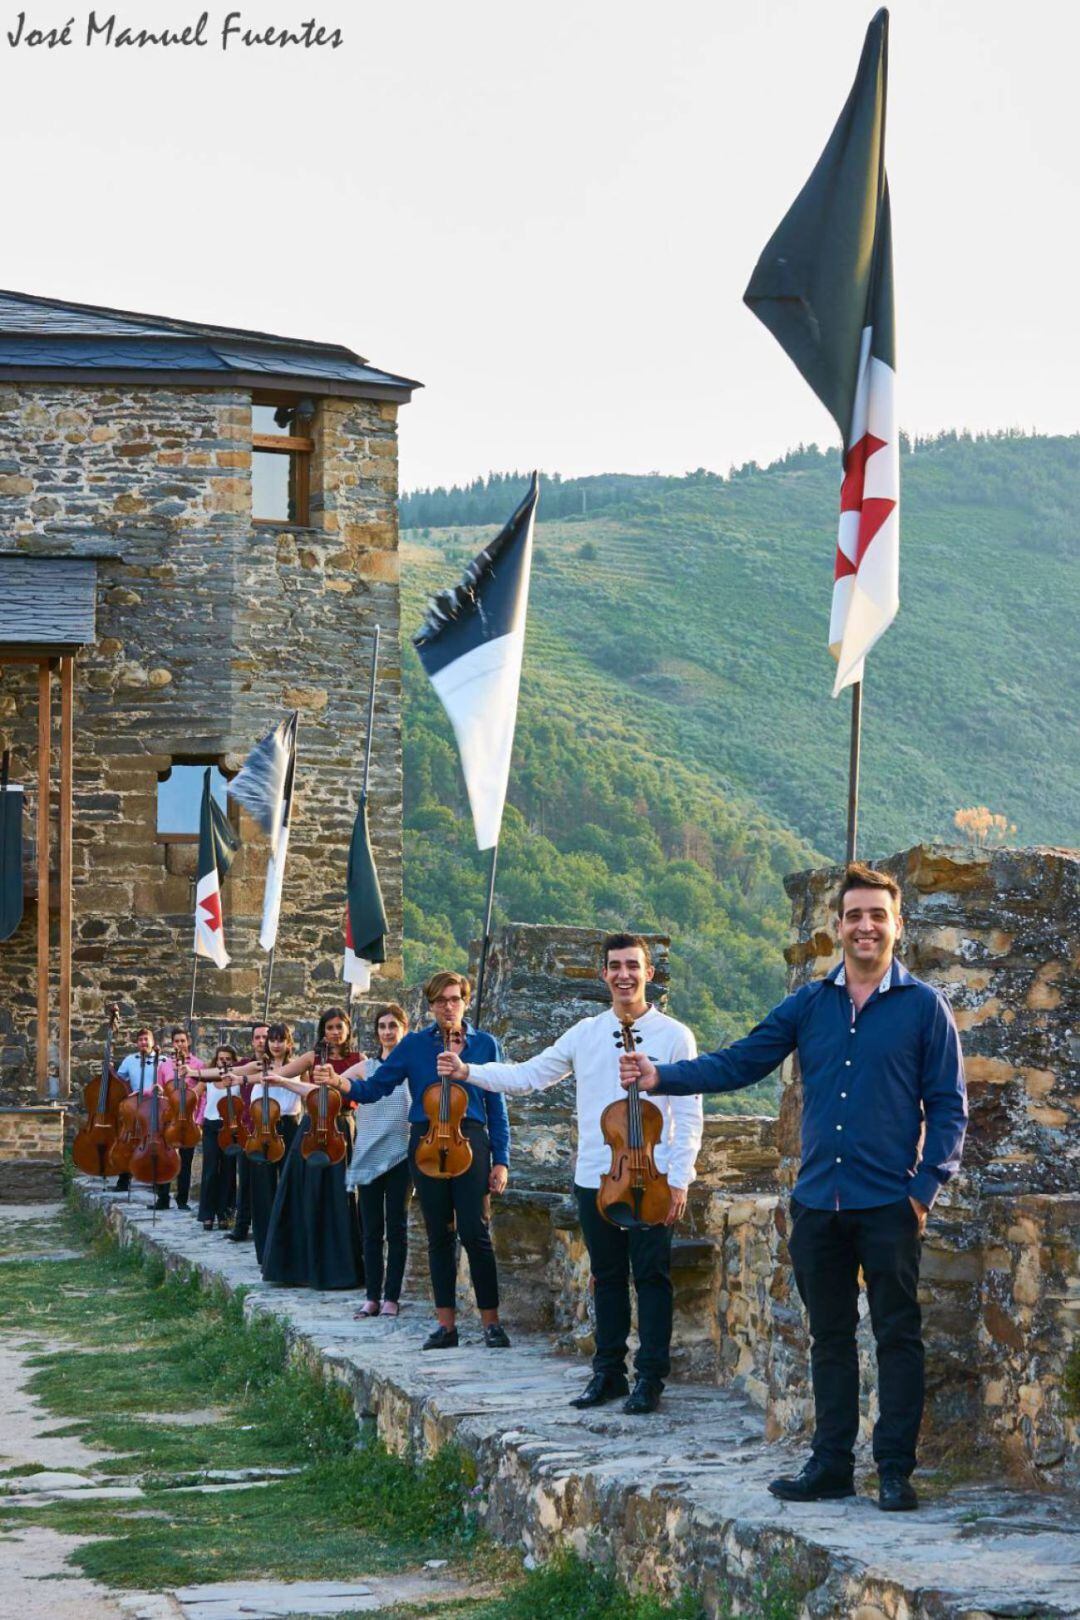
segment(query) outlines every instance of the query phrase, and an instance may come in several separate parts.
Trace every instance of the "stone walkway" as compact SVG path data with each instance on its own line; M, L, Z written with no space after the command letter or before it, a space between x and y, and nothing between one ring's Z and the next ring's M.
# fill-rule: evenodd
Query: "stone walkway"
M208 1279L249 1290L247 1309L272 1313L287 1326L297 1352L315 1356L352 1388L359 1410L374 1417L383 1438L394 1448L429 1448L454 1439L476 1458L484 1498L481 1515L492 1534L546 1558L561 1543L612 1555L623 1573L670 1588L690 1579L715 1611L725 1585L744 1601L752 1601L769 1571L787 1567L807 1594L800 1614L812 1620L852 1615L853 1620L1049 1620L1080 1615L1080 1506L1051 1494L1024 1494L993 1485L959 1488L913 1515L882 1516L871 1498L800 1508L778 1502L765 1490L768 1480L803 1458L764 1440L760 1413L726 1390L672 1384L657 1415L631 1420L615 1406L580 1415L566 1405L588 1372L581 1362L556 1355L543 1338L515 1336L512 1351L485 1351L475 1325L467 1322L459 1351L423 1355L419 1344L430 1326L428 1306L415 1304L398 1319L353 1320L357 1296L270 1288L259 1277L251 1247L228 1244L176 1210L154 1219L140 1203L116 1201L85 1186L83 1198L104 1205L118 1234L151 1245L171 1264L189 1264Z
M376 1615L408 1605L423 1615L436 1615L442 1607L485 1592L457 1579L437 1559L420 1571L342 1582L252 1581L190 1587L162 1593L115 1592L80 1574L67 1560L86 1539L34 1525L20 1525L0 1543L0 1620L277 1620L284 1616ZM58 1420L27 1389L33 1356L66 1347L29 1332L0 1334L0 1476L0 1509L70 1502L139 1500L144 1494L139 1482L118 1482L110 1470L114 1455L87 1445L74 1435L52 1435ZM7 1250L0 1264L20 1258L42 1264L81 1257L82 1251L55 1246L48 1205L0 1207L0 1232ZM189 1487L201 1493L259 1487L291 1469L201 1470L202 1483ZM181 1422L183 1417L167 1412L160 1421ZM206 1421L206 1411L186 1415L193 1421ZM10 1474L22 1467L35 1472Z

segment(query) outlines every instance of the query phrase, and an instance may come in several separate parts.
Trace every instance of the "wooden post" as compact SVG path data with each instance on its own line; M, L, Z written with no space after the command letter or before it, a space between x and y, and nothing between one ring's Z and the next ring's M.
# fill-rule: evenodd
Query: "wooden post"
M66 656L60 660L61 716L60 798L59 811L59 871L60 893L59 944L59 1088L61 1099L70 1096L72 969L72 811L73 787L73 656Z
M38 1096L46 1097L48 1086L49 1006L49 956L50 840L49 836L51 725L51 703L52 687L50 666L47 660L39 663L38 696L38 794L37 817L37 1024L36 1079Z

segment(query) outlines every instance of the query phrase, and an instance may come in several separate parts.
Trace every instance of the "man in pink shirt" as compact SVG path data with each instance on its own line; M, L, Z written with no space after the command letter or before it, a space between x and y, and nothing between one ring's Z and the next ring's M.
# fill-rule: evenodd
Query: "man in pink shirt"
M199 1072L206 1067L205 1062L191 1053L189 1034L185 1028L175 1027L171 1032L172 1056L163 1060L160 1065L159 1077L162 1084L168 1086L182 1074L193 1084ZM194 1148L180 1148L181 1167L176 1180L175 1200L177 1209L188 1210ZM194 1120L198 1094L193 1089L189 1095L188 1105ZM159 1188L159 1207L168 1207L168 1190L164 1194L164 1202Z

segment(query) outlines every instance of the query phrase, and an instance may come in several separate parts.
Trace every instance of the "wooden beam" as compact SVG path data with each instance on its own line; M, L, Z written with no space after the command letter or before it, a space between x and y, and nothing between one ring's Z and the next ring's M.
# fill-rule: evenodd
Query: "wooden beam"
M37 920L37 1022L36 1077L38 1095L45 1098L48 1088L49 1003L49 877L50 855L49 826L52 680L48 661L39 663L38 694L38 794L37 817L37 873L38 879Z
M73 681L74 659L69 656L61 660L60 673L61 707L61 730L59 840L60 921L59 932L59 1087L62 1100L70 1095L72 972L72 817L73 795Z

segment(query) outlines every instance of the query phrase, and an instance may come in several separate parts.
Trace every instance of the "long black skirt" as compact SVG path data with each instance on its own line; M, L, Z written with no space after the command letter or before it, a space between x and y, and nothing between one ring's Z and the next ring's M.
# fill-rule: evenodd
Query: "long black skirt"
M271 1210L263 1246L262 1275L267 1282L320 1289L351 1289L359 1286L362 1272L354 1200L345 1183L346 1158L332 1166L315 1156L305 1162L300 1145L311 1124L305 1118L286 1155ZM351 1143L352 1121L350 1116L345 1127Z
M286 1162L288 1153L298 1129L300 1119L290 1116L281 1116L278 1128L286 1144L286 1154L274 1164L258 1157L248 1157L251 1224L257 1260L262 1265L270 1221L277 1191Z

